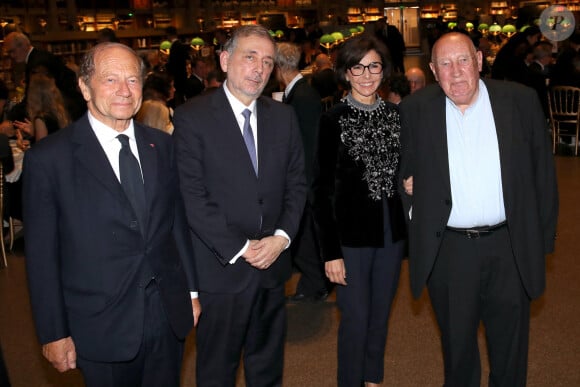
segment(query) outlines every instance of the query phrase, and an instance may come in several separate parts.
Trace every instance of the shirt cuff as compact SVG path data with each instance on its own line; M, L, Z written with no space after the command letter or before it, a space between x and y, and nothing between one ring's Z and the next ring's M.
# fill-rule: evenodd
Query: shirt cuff
M196 291L190 291L190 297L191 299L195 299L199 298L199 293Z
M289 247L291 243L291 239L290 238L286 232L280 229L276 229L274 233L275 236L281 236L287 239L288 241L287 245L284 247L284 251L285 250Z
M238 259L239 258L245 253L249 246L250 242L248 239L242 248L229 262L231 264L235 264Z

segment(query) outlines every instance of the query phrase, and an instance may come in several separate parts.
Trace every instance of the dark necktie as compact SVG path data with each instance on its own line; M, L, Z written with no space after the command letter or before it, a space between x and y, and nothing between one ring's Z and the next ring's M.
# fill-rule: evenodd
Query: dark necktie
M245 109L242 113L245 119L243 127L243 137L249 154L253 165L256 176L258 175L258 168L256 151L253 133L251 128L250 121L251 112L249 109Z
M119 153L119 168L121 185L127 196L137 216L141 232L144 232L144 222L146 211L144 185L140 167L138 161L131 151L129 143L129 137L123 134L121 134L116 137L120 142L122 147Z

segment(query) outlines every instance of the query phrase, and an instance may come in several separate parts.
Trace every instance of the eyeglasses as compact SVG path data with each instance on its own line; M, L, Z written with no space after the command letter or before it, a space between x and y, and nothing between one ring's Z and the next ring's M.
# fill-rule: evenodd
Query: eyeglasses
M353 76L362 76L366 68L369 72L371 74L379 74L383 71L383 66L381 62L371 62L371 63L367 65L357 64L349 68L349 70Z

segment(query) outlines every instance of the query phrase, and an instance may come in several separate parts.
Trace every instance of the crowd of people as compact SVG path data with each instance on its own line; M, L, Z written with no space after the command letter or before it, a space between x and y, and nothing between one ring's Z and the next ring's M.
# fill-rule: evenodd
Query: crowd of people
M5 112L1 138L27 138L32 145L25 151L22 182L25 252L32 311L43 354L59 372L80 368L87 386L178 386L185 338L196 326L196 384L201 387L233 386L242 363L247 386L282 386L287 303L321 302L335 289L340 318L336 378L338 387L378 387L384 379L384 359L391 304L396 293L402 260L408 256L413 294L418 298L427 287L441 333L446 386L479 387L481 374L476 331L481 320L486 327L491 379L497 386L525 386L526 380L530 301L543 293L545 282L545 255L553 251L558 207L555 172L541 97L528 87L480 76L486 60L478 41L461 32L446 33L434 42L429 67L436 81L429 84L422 68L404 68L405 43L397 28L380 19L373 30L349 39L331 53L318 49L316 28L307 29L302 40L276 42L262 25L249 25L216 33L215 55L202 57L180 40L176 28L168 28L169 50L141 56L108 32L85 54L76 74L51 53L33 47L25 33L12 32L3 45L14 62L26 64L22 100ZM512 53L498 54L489 75L509 79L515 65L546 77L552 62L551 45L529 31L514 39ZM575 34L554 65L573 73L578 60L579 37ZM294 293L286 297L285 287L294 267L302 273ZM531 52L531 63L519 62L524 52ZM0 104L8 93L0 86Z

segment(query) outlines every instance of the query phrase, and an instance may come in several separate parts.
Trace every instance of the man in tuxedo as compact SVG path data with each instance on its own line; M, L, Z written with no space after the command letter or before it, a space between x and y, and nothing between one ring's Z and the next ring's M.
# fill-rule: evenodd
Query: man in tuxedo
M291 43L278 43L276 53L276 72L278 79L285 88L284 92L283 101L293 107L298 119L305 156L305 170L309 191L313 181L315 152L317 144L319 122L322 111L321 98L318 93L299 72L300 47ZM324 300L328 295L325 275L313 218L311 199L307 200L304 210L299 231L291 250L294 264L303 274L298 282L295 294L287 299L291 302L318 301Z
M82 96L77 86L76 75L72 70L68 68L60 58L47 51L33 47L28 37L24 34L20 32L11 32L6 38L4 45L6 51L14 63L25 63L25 95L24 99L21 103L21 109L15 109L15 113L21 116L12 116L11 120L17 120L24 121L26 98L31 74L36 71L45 72L47 76L54 78L56 85L63 95L67 111L73 120L80 118L86 111L86 104L84 104Z
M297 118L292 108L260 95L274 67L275 45L267 30L261 26L249 25L237 28L220 55L221 68L228 75L223 85L212 93L204 94L178 108L174 117L176 146L181 187L193 241L200 284L200 300L205 313L197 329L197 386L234 386L242 352L247 386L281 386L286 322L284 284L291 274L291 265L288 248L298 229L306 195L302 144Z
M81 66L79 84L88 106L88 113L70 126L36 144L26 152L23 171L26 259L32 309L44 356L61 372L80 367L88 387L121 386L179 386L183 341L200 314L193 251L179 191L178 175L171 137L163 132L138 124L131 119L140 107L145 66L133 50L120 43L102 43L92 48L86 55Z
M530 301L540 296L545 288L545 255L553 251L558 209L558 198L555 171L546 124L536 91L519 84L479 79L483 54L476 50L468 36L460 33L448 33L435 42L430 66L438 83L410 95L400 104L402 127L401 191L409 221L409 261L412 291L416 298L427 285L441 334L445 371L445 387L479 387L481 374L477 332L480 320L485 325L490 365L490 384L496 386L526 386Z

